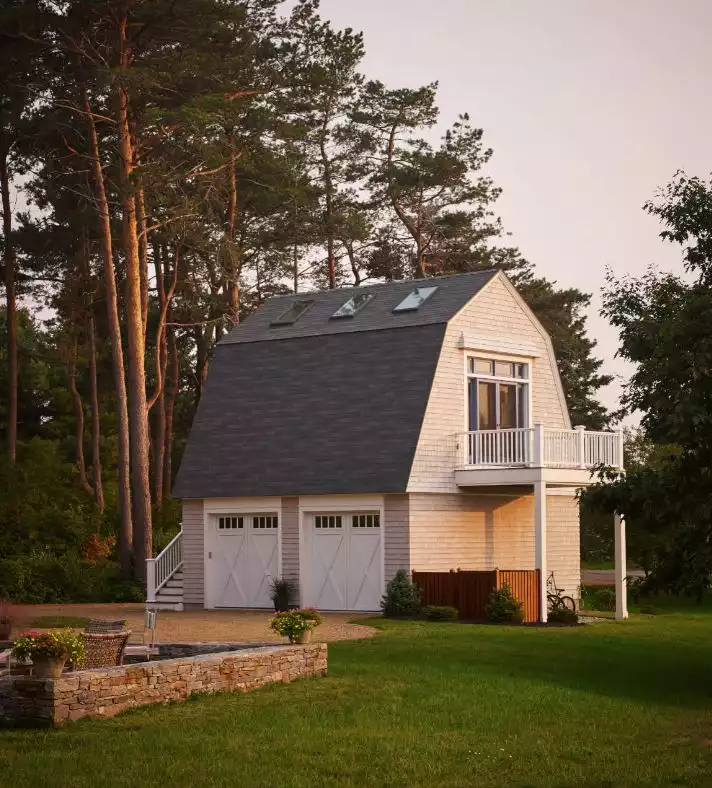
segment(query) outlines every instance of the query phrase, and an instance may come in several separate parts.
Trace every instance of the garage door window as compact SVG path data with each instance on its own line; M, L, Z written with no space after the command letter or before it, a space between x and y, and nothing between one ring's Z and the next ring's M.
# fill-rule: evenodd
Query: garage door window
M377 514L365 514L353 515L352 520L352 527L357 528L380 528L380 515L376 513Z
M342 529L342 517L339 515L317 515L315 518L315 528L320 529Z
M223 531L232 531L244 528L244 522L243 517L229 516L222 516L218 518L218 530Z
M253 519L253 528L258 529L278 529L278 516L255 516Z

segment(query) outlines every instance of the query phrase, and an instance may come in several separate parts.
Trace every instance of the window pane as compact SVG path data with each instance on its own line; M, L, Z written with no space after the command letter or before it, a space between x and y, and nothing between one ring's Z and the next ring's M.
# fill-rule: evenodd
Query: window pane
M518 427L528 427L528 386L523 384L519 384L518 389Z
M495 374L499 377L514 377L514 367L513 363L509 362L501 361L495 361Z
M491 430L496 429L497 425L496 420L496 384L493 382L487 382L479 381L478 386L478 429L485 430Z
M522 379L528 379L528 365L524 363L516 363L515 366L515 377Z
M473 371L477 373L489 375L493 375L493 361L486 359L473 359L474 367Z
M517 400L516 402L517 386L514 384L499 384L499 391L500 427L503 429L512 429L517 427Z
M313 304L313 300L297 300L290 305L278 318L270 323L271 326L291 325L297 321Z
M413 311L417 310L424 302L436 292L438 286L420 287L414 290L393 309L394 312Z

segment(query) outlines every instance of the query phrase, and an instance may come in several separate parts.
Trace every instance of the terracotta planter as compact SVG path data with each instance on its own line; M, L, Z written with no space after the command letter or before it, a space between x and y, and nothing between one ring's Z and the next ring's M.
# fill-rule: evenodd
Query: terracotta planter
M290 637L290 642L298 644L303 644L310 643L312 640L313 630L307 630L302 634L298 636Z
M45 678L58 679L61 675L66 661L65 659L36 657L32 659L33 665L33 673L36 678Z

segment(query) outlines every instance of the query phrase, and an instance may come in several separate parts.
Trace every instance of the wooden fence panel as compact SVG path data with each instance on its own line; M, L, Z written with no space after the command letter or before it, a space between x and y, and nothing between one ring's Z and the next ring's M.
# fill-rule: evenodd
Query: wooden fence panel
M509 586L513 594L523 604L524 622L533 623L539 621L540 615L539 570L498 570L497 588L501 588L505 584Z
M526 622L537 622L539 616L538 570L494 570L490 571L412 572L413 581L420 589L423 605L445 605L457 608L463 620L484 620L486 616L485 609L492 591L507 584L516 598L522 603Z

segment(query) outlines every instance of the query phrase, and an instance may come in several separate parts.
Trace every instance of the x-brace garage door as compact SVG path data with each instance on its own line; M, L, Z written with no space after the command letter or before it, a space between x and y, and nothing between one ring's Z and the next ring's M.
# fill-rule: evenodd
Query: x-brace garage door
M213 552L210 573L214 587L212 598L216 607L244 607L267 608L271 606L270 591L270 580L278 575L278 519L277 515L220 515L214 519L214 543L216 548Z
M310 524L311 558L309 567L312 605L325 610L377 610L382 596L382 541L380 515L375 512L312 514Z

